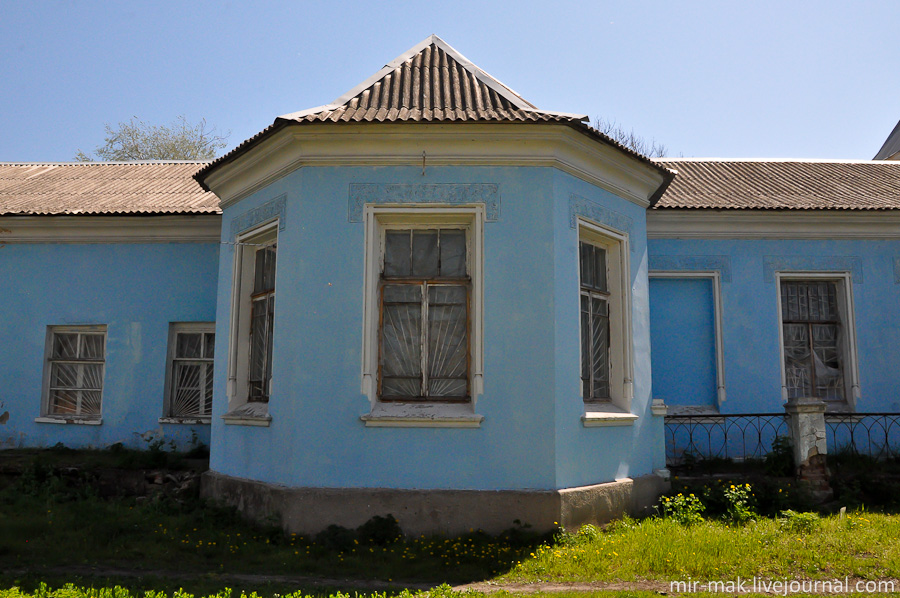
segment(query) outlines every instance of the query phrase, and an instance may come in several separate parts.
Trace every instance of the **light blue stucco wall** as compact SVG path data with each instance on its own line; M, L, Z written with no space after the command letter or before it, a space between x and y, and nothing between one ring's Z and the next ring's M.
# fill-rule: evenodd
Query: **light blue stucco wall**
M219 263L218 326L211 469L228 475L297 487L369 487L481 489L550 489L611 480L625 475L650 472L652 446L663 459L661 423L642 421L625 429L584 429L580 419L583 409L578 388L579 365L576 233L568 221L570 191L621 211L633 222L632 274L635 281L636 352L649 352L644 210L551 168L451 167L429 168L423 177L421 167L307 167L295 171L225 209L222 241L233 241L232 221L247 222L247 214L283 197L286 206L278 241L272 395L269 403L270 427L227 425L219 417L226 411L225 378L234 248L223 244ZM476 411L485 418L479 429L417 428L366 428L359 417L369 411L369 401L360 391L364 262L364 224L349 216L349 185L358 184L494 184L499 190L499 214L484 225L484 393L478 397ZM636 367L640 397L633 402L640 414L648 409L650 386L649 359Z
M717 408L717 384L713 282L711 278L650 278L650 300L653 397L664 400L667 405L680 406L688 405Z
M860 383L860 399L856 406L858 411L900 411L900 349L900 282L895 265L900 255L900 242L880 240L698 240L650 239L650 269L680 269L719 270L722 274L723 332L727 400L720 408L725 413L782 412L779 338L780 326L777 313L778 293L773 271L851 271ZM654 303L666 301L665 297L654 297ZM699 373L682 372L686 378ZM672 297L670 301L679 302L685 298ZM676 304L668 309L680 309Z
M663 418L650 415L651 372L650 367L649 302L647 270L646 213L644 208L570 175L556 171L554 177L556 248L555 298L556 340L556 402L557 481L560 487L570 487L650 474L655 469L665 467L663 427ZM627 426L587 428L581 422L583 407L580 385L580 350L578 266L578 230L576 220L578 216L628 235L632 307L632 328L633 394L630 411L641 418Z
M162 425L157 421L163 414L164 391L169 323L187 321L214 321L218 246L214 243L104 244L6 244L0 248L0 279L6 282L0 297L0 375L0 412L9 411L9 420L0 427L0 448L52 446L60 442L69 447L103 448L118 442L134 448L148 448L141 435L175 441L180 448L188 448L194 432L198 441L209 444L209 426ZM45 350L48 326L89 324L107 326L106 356L102 398L102 425L87 425L35 423L40 414Z

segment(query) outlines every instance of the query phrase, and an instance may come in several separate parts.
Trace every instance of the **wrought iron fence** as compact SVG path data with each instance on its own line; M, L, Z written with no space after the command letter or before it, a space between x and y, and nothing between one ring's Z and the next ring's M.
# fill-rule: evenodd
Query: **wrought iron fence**
M876 413L853 413L829 414L825 415L826 427L826 438L829 454L849 452L853 454L866 455L876 459L884 459L892 457L900 457L900 413Z
M729 459L739 461L762 458L771 451L772 443L777 436L790 436L790 428L786 414L726 414L718 415L681 415L665 416L666 440L666 459L669 466L681 465L690 460Z

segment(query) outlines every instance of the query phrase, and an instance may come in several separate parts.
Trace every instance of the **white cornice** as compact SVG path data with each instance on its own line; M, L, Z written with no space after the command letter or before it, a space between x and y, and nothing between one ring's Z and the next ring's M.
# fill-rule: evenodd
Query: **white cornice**
M343 124L323 123L286 127L233 161L222 165L208 176L205 182L219 197L224 208L301 166L422 166L425 156L425 167L444 166L529 166L554 167L607 190L642 207L648 207L650 199L663 182L663 176L657 169L629 157L616 148L595 141L565 125L516 123L508 124L393 124L377 123Z
M221 215L215 214L177 215L155 216L142 215L124 216L0 216L0 245L19 243L159 243L179 242L186 243L207 243L219 241L221 232Z
M711 239L758 239L779 238L802 239L900 239L900 210L884 211L852 211L846 210L816 211L734 210L666 209L648 210L647 217L648 238Z

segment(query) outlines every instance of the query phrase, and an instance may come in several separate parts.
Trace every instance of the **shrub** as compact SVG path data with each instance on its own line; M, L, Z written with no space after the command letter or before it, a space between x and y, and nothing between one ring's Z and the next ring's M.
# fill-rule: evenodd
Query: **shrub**
M702 513L705 509L703 503L693 494L685 495L681 493L674 496L662 496L660 503L662 517L671 519L681 524L688 525L699 523L703 521Z
M390 514L386 516L380 516L376 515L358 527L357 531L360 543L365 544L383 546L397 541L401 539L403 535L398 522L394 516Z
M357 535L355 531L338 525L332 524L325 529L319 532L315 537L315 542L327 549L332 550L344 551L349 550L357 539Z
M779 528L784 531L803 533L810 533L819 527L820 522L820 518L818 514L811 512L799 512L788 509L781 512L778 519Z
M753 498L752 489L750 484L732 484L727 488L725 488L723 494L727 504L727 510L726 517L735 523L742 524L755 519L758 516L753 505Z

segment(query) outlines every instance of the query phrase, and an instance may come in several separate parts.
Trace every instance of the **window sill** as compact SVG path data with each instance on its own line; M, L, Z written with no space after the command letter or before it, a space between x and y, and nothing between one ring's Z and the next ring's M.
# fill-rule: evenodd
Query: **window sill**
M439 427L462 428L479 428L484 417L474 413L472 403L459 404L411 403L391 402L387 403L379 402L373 408L371 412L360 417L367 427Z
M210 416L199 416L197 417L162 417L157 421L161 424L172 424L195 425L208 425L212 422Z
M71 417L59 416L43 416L35 418L35 423L62 424L89 425L96 426L102 424L102 418Z
M268 412L268 404L259 402L250 402L242 405L221 416L225 424L230 425L240 425L247 426L268 427L272 419Z
M584 427L601 427L630 426L640 417L625 411L611 403L584 403L585 411L581 418Z

